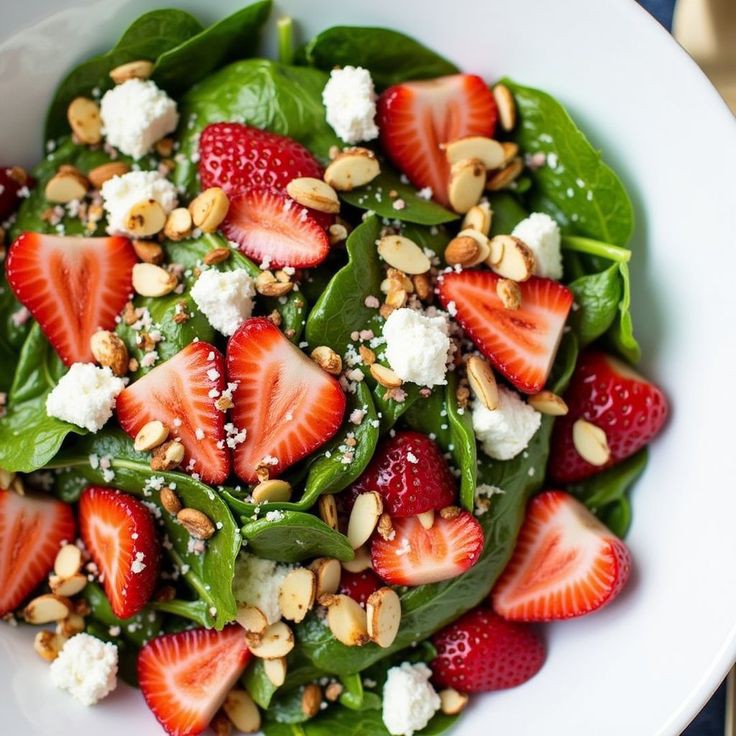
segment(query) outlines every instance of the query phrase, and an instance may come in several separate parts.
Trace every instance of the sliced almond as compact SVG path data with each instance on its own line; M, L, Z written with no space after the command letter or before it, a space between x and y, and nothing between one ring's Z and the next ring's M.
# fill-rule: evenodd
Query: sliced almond
M16 478L15 473L4 469L0 467L0 489L5 490L9 490Z
M393 540L395 537L395 530L390 515L387 513L382 513L379 519L376 527L376 531L384 540L389 541Z
M342 370L342 359L336 352L327 346L318 346L311 352L311 358L325 371L333 375L339 375Z
M215 265L226 261L232 257L232 249L228 247L219 247L208 251L203 258L204 265Z
M573 425L572 431L573 445L580 456L587 462L596 466L601 466L606 464L610 458L610 451L605 431L599 427L584 419L578 419Z
M163 229L166 222L166 214L160 203L154 199L147 199L133 205L126 216L124 222L124 228L130 234L136 237L148 237L158 233Z
M112 161L101 165L89 171L87 177L92 186L96 189L100 189L104 183L116 176L122 176L130 171L130 167L125 162L119 161Z
M43 624L58 621L66 618L72 612L72 606L71 601L67 598L53 594L45 594L35 598L29 602L23 611L23 616L27 623L32 624Z
M86 626L85 621L82 615L73 611L67 618L61 620L56 623L56 633L66 638L69 638L84 631Z
M307 718L311 718L317 715L320 711L322 700L322 691L319 685L315 683L310 683L305 686L302 692L301 703L301 709L303 713Z
M455 212L465 213L478 203L483 193L486 181L486 169L482 161L476 158L470 158L458 161L451 166L448 190L448 197L450 205Z
M117 376L124 376L128 373L129 356L127 348L124 342L115 333L105 330L99 330L90 337L90 348L94 358L99 365L105 367L109 367L113 374Z
M524 166L522 159L517 157L512 159L507 165L492 174L488 179L486 183L486 189L493 191L498 191L506 188L512 184L523 172Z
M382 587L372 593L369 597L366 604L367 622L367 630L369 638L381 647L386 648L392 645L399 630L401 619L401 605L399 597L391 588Z
M272 502L285 502L290 499L292 491L291 485L286 481L278 479L268 479L257 484L252 491L252 495L254 502L258 504Z
M381 496L375 491L369 491L358 495L355 501L349 518L347 536L352 548L356 549L366 543L375 529L383 510L383 504Z
M478 400L489 410L495 410L498 405L498 389L493 371L487 361L477 356L471 356L466 363L468 381L473 392Z
M472 228L468 228L460 231L457 237L466 237L474 239L479 249L478 253L475 259L465 265L474 266L482 262L489 259L491 252L490 239L481 232Z
M372 376L381 386L388 388L397 388L401 386L403 382L392 369L389 368L378 363L373 363L369 369Z
M73 170L65 170L57 172L47 183L44 192L45 197L48 201L62 204L67 203L84 198L87 193L89 186L87 179L81 174Z
M159 446L165 442L169 435L169 428L159 420L152 420L143 425L136 435L134 441L134 449L139 452L147 452Z
M193 508L185 507L178 512L176 518L189 533L193 537L204 540L211 538L215 532L215 526L208 516L202 512Z
M369 366L376 362L376 356L375 352L371 349L364 345L360 345L358 351L364 365Z
M214 736L232 736L233 729L233 725L227 716L223 711L217 711L209 724L209 730L211 730Z
M67 119L74 135L79 142L92 145L97 144L101 141L102 133L102 126L99 106L94 100L83 97L76 97L69 105L67 109Z
M235 688L228 693L222 706L225 713L237 730L244 733L254 733L260 730L261 724L261 720L260 711L248 693L243 689Z
M165 237L173 241L180 241L190 236L192 231L193 223L192 217L190 212L187 208L179 207L171 211L167 217L165 223L163 230Z
M340 683L335 681L331 681L325 689L325 697L327 701L332 702L336 702L342 693L344 689L343 685Z
M475 261L480 253L480 247L474 238L467 236L457 236L451 240L446 247L444 253L444 258L447 264L451 266L459 265L464 267Z
M281 585L279 593L279 607L283 617L287 620L297 623L301 622L314 604L317 591L317 581L315 573L310 568L298 567L289 572Z
M283 657L275 658L263 660L263 664L264 672L271 683L276 687L281 687L285 682L287 671L287 660Z
M154 449L151 457L150 466L154 471L163 472L172 470L179 466L184 459L185 451L182 443L177 440L168 440Z
M368 641L368 625L366 612L352 597L342 594L323 597L319 602L328 607L327 621L328 626L336 639L347 646L360 646Z
M168 159L173 155L175 147L175 143L173 139L167 136L155 142L154 147L157 154L164 159Z
M491 266L493 271L502 277L517 282L522 282L528 280L534 272L535 264L534 254L526 244L518 238L510 235L498 235L491 240L492 255L497 249L502 248L500 260Z
M403 289L397 289L389 292L386 298L385 304L392 309L397 309L405 306L408 296L407 292Z
M67 577L63 577L56 575L49 576L49 583L52 593L61 596L69 598L80 593L87 583L87 576L81 573L77 573Z
M160 265L164 260L164 252L161 246L157 243L151 241L141 240L133 240L132 244L137 257L143 262L156 265Z
M467 694L459 692L452 688L448 688L439 692L440 704L442 713L448 715L455 715L461 712L469 702L469 698Z
M66 638L56 633L46 630L38 631L34 639L34 649L45 661L54 661L58 656L66 641Z
M268 620L265 614L257 607L249 605L239 606L237 610L236 619L237 623L247 632L251 635L257 637L263 635L269 626Z
M154 67L153 62L146 60L136 60L117 66L109 72L109 76L115 84L120 84L131 79L139 79L144 80L150 77Z
M324 181L313 177L297 177L288 183L286 189L288 195L299 204L305 207L322 212L334 214L338 213L340 209L340 202L336 190Z
M166 486L161 489L159 498L162 506L169 514L176 516L182 508L182 504L180 498L172 488Z
M494 86L492 91L498 111L500 125L504 131L510 131L515 127L517 115L515 101L513 95L506 85L499 83Z
M424 529L430 529L434 526L435 514L434 510L430 510L421 513L417 515L417 518Z
M544 390L528 398L528 404L541 413L546 415L555 416L563 416L567 414L569 410L567 404L561 397L550 391Z
M519 146L514 142L508 141L504 141L502 145L504 152L504 158L503 167L507 166L518 156L519 150Z
M492 220L492 211L489 202L481 202L469 209L465 215L462 222L462 229L472 229L481 233L487 237L490 231Z
M432 282L428 274L419 274L412 277L412 282L416 295L423 301L429 301L432 299L433 291Z
M372 563L370 551L367 545L364 545L354 550L355 554L353 559L351 560L341 562L342 569L352 573L358 573L372 568Z
M381 238L378 244L378 253L387 264L407 274L418 274L425 273L431 269L431 263L428 257L416 243L408 238L398 235L389 235Z
M75 544L65 544L59 550L54 561L54 573L61 578L70 577L78 573L81 569L83 561L81 550Z
M205 190L194 199L189 205L189 210L194 225L206 233L215 232L226 216L229 208L229 200L224 190L218 187L212 187Z
M310 564L310 568L314 573L316 577L316 597L318 598L323 595L336 593L339 587L342 569L339 561L332 558L317 558Z
M338 191L350 191L355 188L366 185L380 174L380 165L374 153L367 148L355 147L342 152L337 155L327 168L324 175L325 182Z
M514 281L509 279L501 278L496 282L496 292L505 309L514 310L520 309L522 299L521 292L518 284Z
M488 137L478 136L467 136L442 145L448 161L451 165L467 159L478 159L486 169L495 169L500 167L504 161L503 146L497 141Z
M270 659L284 657L288 655L294 647L294 638L292 630L284 623L280 621L270 625L262 635L260 641L254 645L249 642L249 646L253 655L265 659Z
M293 290L293 283L289 282L282 282L276 279L273 273L269 271L262 271L256 278L254 283L257 293L270 297L279 297L284 296Z
M448 506L440 509L440 517L446 520L450 520L454 519L458 517L462 511L459 506Z
M320 497L318 503L318 513L323 522L333 529L338 531L338 515L336 502L334 496L331 494L325 494Z
M133 266L132 275L132 283L134 291L142 296L153 297L157 297L166 295L172 292L177 285L177 280L175 276L165 269L153 264L147 263L138 263Z
M334 223L328 227L328 234L331 246L341 243L347 239L349 233L345 225L341 223Z

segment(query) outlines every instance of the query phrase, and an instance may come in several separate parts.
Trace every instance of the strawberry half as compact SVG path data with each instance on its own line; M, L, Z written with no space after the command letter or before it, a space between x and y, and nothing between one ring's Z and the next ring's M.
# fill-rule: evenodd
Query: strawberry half
M148 509L142 503L131 496L114 489L91 486L84 490L79 500L79 514L80 534L89 553L100 572L105 592L114 613L120 618L127 618L140 612L150 599L157 581L159 558L159 547L153 519Z
M0 616L12 612L43 580L52 568L57 553L63 541L73 542L75 535L75 524L71 506L50 497L22 496L12 491L0 489L0 583Z
M620 592L628 579L631 567L631 556L625 544L608 530L587 508L569 494L559 491L546 491L530 501L513 556L492 592L492 604L495 611L510 621L546 621L564 619L585 615L610 603Z
M454 503L456 493L455 479L439 446L426 435L412 431L402 431L386 439L378 449L367 469L351 488L354 497L359 493L374 490L382 496L387 512L393 517L409 517L431 510L439 510Z
M246 666L250 658L243 630L239 625L230 625L220 631L198 628L161 636L150 641L140 650L137 663L139 686L148 706L165 731L172 736L195 736L205 730Z
M190 344L170 359L159 365L130 385L118 396L116 406L118 419L123 429L133 438L148 421L160 420L170 429L170 438L177 438L182 442L185 452L182 467L188 472L197 474L205 483L216 484L224 482L230 472L230 457L225 445L225 414L216 408L215 401L226 387L224 357L214 346L202 341Z
M546 658L546 650L543 640L531 626L506 621L489 610L478 608L467 613L435 634L432 641L437 650L437 655L430 664L434 677L435 684L442 688L453 688L461 692L485 692L515 687L528 680L540 670Z
M252 318L243 323L230 340L227 349L228 380L239 383L233 395L234 406L230 414L235 427L247 430L245 440L234 448L234 464L237 475L247 483L258 482L256 470L259 466L267 469L272 477L278 477L283 471L311 453L332 438L341 425L346 405L346 398L338 382L292 344L274 324L265 318Z
M426 529L416 517L393 520L394 536L390 541L376 535L372 541L371 552L373 570L387 583L394 585L416 586L453 578L463 573L477 562L483 549L484 539L482 528L476 519L464 510L454 518L436 517L431 528Z
M347 595L364 607L371 594L380 588L384 584L372 570L367 569L358 573L353 573L343 569L340 579L339 593Z
M297 268L305 268L315 266L322 262L329 252L329 240L324 228L309 211L275 188L263 187L250 187L231 197L228 212L221 229L228 239L237 243L246 254L257 263L268 262L270 267L291 266Z
M650 442L662 429L668 414L667 400L661 389L615 358L600 352L587 352L581 356L565 396L570 411L555 422L552 440L549 467L550 477L557 483L566 484L582 480L631 456ZM578 454L573 442L573 424L581 418L593 423L605 432L611 457L603 466L591 465Z
M514 310L505 308L496 291L498 276L490 271L464 270L444 274L439 285L439 295L445 309L454 302L457 320L479 349L506 378L520 391L531 394L539 392L546 382L562 336L565 323L573 301L573 293L557 282L543 278L532 277L519 285L521 292L521 306Z
M137 260L129 240L121 237L89 238L65 237L25 232L12 245L7 259L6 270L8 280L19 301L27 308L38 322L44 334L67 366L75 362L94 362L89 339L99 329L115 329L115 319L129 298L132 279L132 269Z
M476 75L458 74L425 81L408 82L392 86L385 90L378 99L377 111L381 145L391 160L418 188L431 187L435 200L447 205L450 169L446 156L440 145L462 137L474 135L492 137L495 130L497 110L493 95L484 81Z

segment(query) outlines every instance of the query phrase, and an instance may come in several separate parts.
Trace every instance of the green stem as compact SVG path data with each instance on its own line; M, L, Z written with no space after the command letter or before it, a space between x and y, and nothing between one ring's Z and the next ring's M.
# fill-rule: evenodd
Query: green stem
M278 57L280 62L287 65L293 63L294 56L293 33L293 19L287 15L278 19L277 23L278 39Z
M577 236L562 236L562 248L569 250L592 255L602 257L615 262L624 263L628 262L631 257L631 253L628 249L599 241L589 238Z

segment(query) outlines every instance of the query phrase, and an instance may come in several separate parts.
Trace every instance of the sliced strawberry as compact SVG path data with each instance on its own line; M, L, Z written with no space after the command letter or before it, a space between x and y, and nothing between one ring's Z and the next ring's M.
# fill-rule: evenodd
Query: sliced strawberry
M253 318L245 322L230 339L227 350L228 374L230 381L239 383L233 396L232 420L236 428L247 429L245 440L234 448L234 470L243 481L250 483L257 481L256 469L260 466L268 470L272 477L278 477L283 471L327 442L340 429L347 401L338 382L292 344L272 322L265 318Z
M114 329L116 317L128 300L131 289L132 270L136 257L130 242L123 237L90 238L64 237L25 232L11 246L6 265L7 278L18 299L39 323L46 337L67 365L77 362L90 362L94 360L90 347L90 337L100 329Z
M506 621L489 610L478 608L467 613L435 634L432 641L437 650L437 655L430 664L436 685L442 688L453 688L461 692L484 692L514 687L528 680L540 670L546 658L546 650L543 640L531 626Z
M114 489L90 486L83 491L79 503L80 534L91 557L99 570L106 595L116 616L127 619L144 609L152 594L158 577L159 547L153 519L145 505L131 496Z
M393 517L409 517L431 510L439 510L454 503L456 492L455 479L439 446L426 435L412 431L401 431L386 439L378 449L367 469L351 488L353 495L374 489L382 496L387 512Z
M390 541L377 535L373 538L371 553L373 570L388 584L414 586L446 580L462 574L477 562L483 549L484 539L482 528L476 519L468 512L462 511L454 518L436 517L431 528L426 529L416 517L393 520L394 536Z
M166 732L172 736L195 736L205 730L249 661L250 653L246 645L243 629L237 625L230 625L219 631L200 628L160 636L147 643L139 652L137 666L139 686L148 706Z
M265 261L272 267L291 266L297 268L312 267L322 262L329 252L329 240L325 230L306 209L284 194L273 188L251 187L230 198L229 210L221 228L229 240L236 242L247 255L258 263Z
M582 480L631 456L650 442L662 429L668 414L667 400L661 389L615 358L600 352L588 352L581 355L565 397L570 412L555 422L552 440L549 469L550 477L557 483L566 484ZM586 461L577 451L573 442L573 425L581 418L605 431L611 458L604 464L596 466Z
M71 506L50 497L22 496L12 491L0 489L0 616L12 612L33 590L42 581L52 568L57 553L63 541L73 542L75 537L75 524Z
M133 438L148 421L161 420L169 429L171 438L177 438L182 442L185 452L182 466L186 471L197 474L205 483L216 484L224 482L230 472L230 456L225 444L225 414L215 406L215 402L226 386L224 357L215 347L200 340L189 345L167 361L159 365L129 386L118 396L116 406L118 419L123 429Z
M371 594L383 586L382 582L372 570L368 569L358 573L353 573L346 570L341 571L339 593L347 595L364 607Z
M569 494L559 491L546 491L530 501L513 556L492 592L492 603L495 611L510 621L545 621L563 619L585 615L610 603L622 589L628 579L631 567L631 557L626 545L614 535L584 506Z
M0 167L0 224L16 211L23 200L21 196L23 190L32 187L34 183L30 176L21 167Z
M458 74L425 81L407 82L390 87L383 92L378 100L377 109L381 145L391 160L418 188L431 187L435 199L442 204L448 204L449 165L440 145L462 137L475 135L492 137L495 130L497 110L493 95L483 80L476 75Z
M514 386L525 393L536 393L542 389L547 379L561 339L566 319L572 305L573 295L567 288L552 280L534 277L518 285L521 291L521 307L514 310L505 308L495 289L499 277L490 271L464 270L444 274L439 285L439 295L444 306L451 309L454 303L457 320L479 349Z

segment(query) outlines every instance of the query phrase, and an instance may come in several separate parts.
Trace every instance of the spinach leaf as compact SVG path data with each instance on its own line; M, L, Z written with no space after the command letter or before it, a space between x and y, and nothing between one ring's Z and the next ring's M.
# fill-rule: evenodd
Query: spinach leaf
M631 302L631 292L629 266L627 262L619 262L618 266L622 283L622 296L619 305L619 318L612 326L609 337L612 344L629 362L634 363L639 362L641 355L640 347L633 333L633 324L630 310Z
M45 140L52 140L69 132L66 113L69 104L77 95L90 96L94 88L103 91L113 86L108 73L118 65L137 60L155 60L164 52L175 47L202 31L202 25L193 17L184 11L172 9L150 11L134 21L121 37L111 51L91 58L75 67L58 86L47 114L45 128Z
M0 392L6 393L10 390L23 343L26 339L32 325L31 320L18 319L23 315L22 306L17 300L5 277L4 265L0 274Z
M156 611L171 614L178 618L193 622L203 627L211 627L212 623L212 618L207 603L203 600L188 600L174 599L170 601L154 601L150 606Z
M237 11L158 56L152 75L153 81L173 95L179 95L220 67L233 60L250 56L255 52L261 29L267 19L271 9L271 0L262 0Z
M451 443L448 449L452 452L454 461L460 472L460 488L459 495L460 505L469 511L473 512L475 499L477 468L477 450L470 409L461 409L458 405L456 396L457 388L457 375L452 371L448 376L445 402L447 414L447 420L450 430Z
M269 721L281 724L301 724L310 719L310 716L302 708L302 698L305 687L301 686L285 691L276 693L270 702L266 716Z
M539 152L546 154L546 165L529 172L534 185L527 196L532 210L546 211L569 231L619 245L626 245L634 228L633 207L624 186L613 170L602 161L600 153L594 149L561 104L548 94L535 89L524 87L510 80L504 80L514 95L520 118L513 137L525 153L532 154Z
M618 264L614 264L600 272L581 276L568 285L574 295L576 308L571 314L570 323L580 339L582 345L586 345L599 337L609 329L617 315L622 292L622 284Z
M339 697L339 704L352 710L360 711L363 710L380 710L382 706L382 698L377 694L373 692L365 692L363 684L363 679L359 673L340 676L340 681L343 687L343 690Z
M264 660L258 658L254 658L244 673L241 679L242 684L256 704L265 709L269 707L271 700L278 689L270 680L265 673Z
M171 544L167 551L191 588L207 606L210 626L221 628L236 616L236 606L232 591L235 560L241 545L240 533L226 503L211 488L181 472L152 472L148 456L134 451L131 439L120 430L108 430L84 438L66 448L46 467L72 469L94 484L117 488L142 499L151 509L154 516L161 519ZM174 488L184 506L198 509L209 517L219 528L214 536L207 541L204 553L197 553L195 546L190 545L190 536L175 518L161 507L158 487L164 484ZM98 460L104 457L109 458L114 477L109 478L94 460L95 456Z
M307 45L304 51L306 62L328 72L335 67L350 65L363 67L369 70L376 86L380 89L402 82L411 80L432 79L440 76L458 73L458 67L414 39L399 32L385 28L336 26L319 33Z
M442 390L434 390L428 397L417 400L404 415L404 419L411 428L428 435L441 446L445 452L449 452L449 448L452 443L450 427L447 417L446 392Z
M510 234L514 228L519 222L527 217L528 213L513 194L506 192L498 192L490 194L488 198L492 211L491 236L502 234Z
M6 413L0 420L0 467L10 471L32 472L43 466L55 456L68 433L86 434L87 430L46 414L46 399L66 370L55 351L44 337L39 325L34 323L22 348L17 369L8 397L8 407Z

